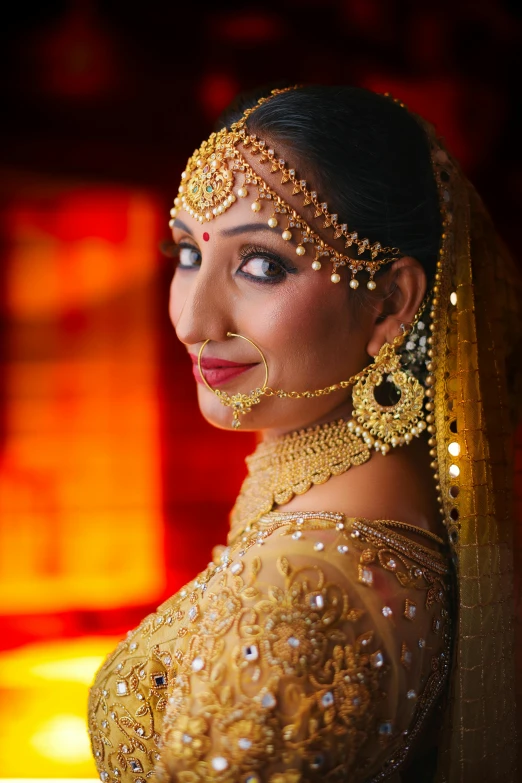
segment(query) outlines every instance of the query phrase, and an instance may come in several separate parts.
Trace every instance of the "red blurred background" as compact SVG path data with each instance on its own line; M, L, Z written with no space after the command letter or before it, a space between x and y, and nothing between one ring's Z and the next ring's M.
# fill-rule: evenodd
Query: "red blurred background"
M253 447L252 436L213 431L198 415L190 364L175 339L166 312L171 265L159 252L183 164L237 91L275 82L351 83L390 92L436 124L485 201L516 258L522 249L519 227L522 202L521 122L518 73L522 24L518 3L481 0L432 4L401 0L292 0L254 5L226 2L192 9L177 2L65 1L3 7L0 29L0 92L3 111L0 151L1 318L0 457L0 767L3 775L57 777L94 775L84 738L83 712L87 685L97 664L121 634L208 563L212 546L225 540L228 514L244 472L243 458Z

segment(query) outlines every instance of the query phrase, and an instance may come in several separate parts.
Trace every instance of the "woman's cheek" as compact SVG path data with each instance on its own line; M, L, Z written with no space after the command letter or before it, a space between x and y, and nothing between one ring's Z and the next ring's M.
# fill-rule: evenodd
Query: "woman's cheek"
M332 338L335 333L332 322L332 316L324 313L316 301L308 305L300 306L295 302L285 302L283 306L266 304L262 310L246 315L242 321L245 336L251 337L255 342L264 347L274 382L292 387L308 386L313 384L312 378L322 378L324 373L327 382L333 371L331 365L339 362L339 353Z
M275 344L290 343L296 345L309 346L310 351L314 351L335 333L335 329L339 330L341 318L334 303L327 303L314 290L315 286L308 286L303 290L296 291L294 296L286 294L280 297L274 297L272 301L265 302L259 313L259 321L266 335L267 343L272 340Z
M282 287L274 286L274 290L271 296L265 297L254 305L250 302L245 307L243 315L245 324L250 324L251 329L255 329L266 345L272 345L276 346L287 340L295 340L298 335L298 330L302 327L304 313L307 308L300 305L300 297L296 295L293 296Z

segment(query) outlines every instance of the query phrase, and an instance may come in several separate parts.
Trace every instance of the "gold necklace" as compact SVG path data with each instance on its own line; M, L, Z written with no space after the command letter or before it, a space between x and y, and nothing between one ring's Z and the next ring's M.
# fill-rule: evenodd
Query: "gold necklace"
M246 458L248 474L244 481L231 516L231 528L247 526L272 510L275 505L285 505L296 495L305 494L313 485L324 483L333 476L343 474L353 465L363 464L370 459L371 451L361 436L356 434L343 419L292 433L271 442L262 442L253 454Z

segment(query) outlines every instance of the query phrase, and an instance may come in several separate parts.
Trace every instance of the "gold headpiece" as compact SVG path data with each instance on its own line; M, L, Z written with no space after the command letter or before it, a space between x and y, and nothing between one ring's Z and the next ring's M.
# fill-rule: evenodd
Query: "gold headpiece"
M316 191L309 189L306 180L300 179L294 168L288 168L285 160L278 157L273 148L267 148L266 142L249 133L246 124L248 117L259 107L277 95L297 88L293 87L282 90L273 90L269 96L260 99L256 105L246 110L240 120L232 125L230 131L225 128L211 135L189 159L171 214L172 219L182 208L201 223L210 221L227 210L239 198L248 197L250 188L257 192L250 208L259 213L264 202L270 207L269 227L275 228L281 224L283 228L281 236L285 240L291 240L294 232L300 237L296 250L297 255L304 256L308 245L313 253L312 269L321 270L321 261L325 256L333 262L332 282L337 283L341 280L337 270L347 265L351 272L350 288L356 289L360 284L355 275L363 269L369 273L368 289L375 289L374 275L381 266L401 256L400 248L384 247L378 242L371 244L369 239L361 238L344 223L339 222L338 215L330 213L326 202L321 201ZM357 258L340 253L325 242L290 204L278 195L249 164L240 152L240 145L250 149L251 155L259 155L259 164L269 164L271 173L281 173L281 184L292 187L291 196L302 199L300 208L311 207L314 218L323 218L322 227L333 230L335 239L343 238L346 246L357 250Z

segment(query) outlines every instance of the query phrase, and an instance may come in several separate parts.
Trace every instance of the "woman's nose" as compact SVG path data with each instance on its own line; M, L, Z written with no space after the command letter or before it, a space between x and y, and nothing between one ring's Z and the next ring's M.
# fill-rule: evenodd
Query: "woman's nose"
M181 273L193 276L187 281L179 281L183 284L177 285L176 277L171 287L169 311L178 339L186 345L194 345L208 339L219 341L225 340L228 331L233 331L233 325L230 319L230 309L228 305L228 298L222 282L213 278L200 268L197 272Z

